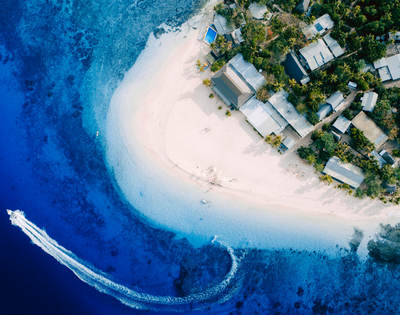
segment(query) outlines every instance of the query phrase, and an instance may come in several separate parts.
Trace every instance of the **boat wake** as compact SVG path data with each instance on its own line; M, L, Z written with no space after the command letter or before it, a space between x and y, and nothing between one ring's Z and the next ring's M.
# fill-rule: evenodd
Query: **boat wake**
M232 260L232 264L230 270L221 283L203 292L182 297L164 296L156 296L134 291L109 279L106 274L96 269L78 258L74 254L58 244L54 239L50 238L44 230L40 229L33 223L26 219L24 212L17 210L15 211L7 210L13 225L19 226L22 230L31 240L35 244L41 248L47 253L74 272L76 276L99 291L114 297L127 306L138 309L160 311L168 311L181 312L191 310L201 310L217 302L221 303L227 301L233 294L235 289L232 281L237 273L240 259L236 257L233 249L227 245L219 241L214 238L213 243L217 242L226 248Z

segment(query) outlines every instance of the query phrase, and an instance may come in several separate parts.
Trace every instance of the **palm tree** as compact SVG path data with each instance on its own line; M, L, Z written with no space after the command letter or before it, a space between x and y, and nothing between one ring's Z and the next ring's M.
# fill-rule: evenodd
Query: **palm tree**
M217 47L216 43L214 42L210 44L210 48L214 51L216 51Z
M337 82L338 78L338 76L334 74L331 74L330 81L332 83Z
M207 86L208 88L211 84L211 80L207 78L208 79L204 79L203 81L203 85Z
M297 83L295 79L289 79L288 83L291 88L293 88Z

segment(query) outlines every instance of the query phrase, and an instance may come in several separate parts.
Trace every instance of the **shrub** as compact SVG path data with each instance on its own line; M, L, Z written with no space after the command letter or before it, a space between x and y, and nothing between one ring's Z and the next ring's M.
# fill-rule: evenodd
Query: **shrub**
M321 130L316 130L312 132L311 137L312 140L315 141L319 139L323 136L324 132Z
M362 79L358 81L358 86L361 90L366 91L369 89L369 86L367 82L363 79Z
M353 101L351 104L350 109L355 110L361 110L362 108L362 103L360 102Z
M296 107L300 102L300 100L295 94L291 93L287 98L287 100L291 103Z
M351 120L353 117L353 115L349 109L347 109L349 108L345 109L342 113L343 116L349 120Z
M211 80L209 79L204 79L202 82L204 83L202 84L208 87L211 85Z
M231 115L231 113L228 109L226 112L226 115L230 117Z
M209 95L209 99L210 97L211 99L215 97L214 96L212 93Z
M329 123L325 123L324 125L323 123L322 130L326 131L330 129L331 125Z
M394 149L392 152L393 156L398 157L400 157L400 150Z
M360 188L357 188L354 194L354 198L355 197L360 199L363 198L363 197L365 193L365 191Z
M300 146L302 147L298 148L297 153L298 153L300 158L305 159L307 159L308 156L313 155L315 156L316 155L314 151L309 147Z
M315 114L317 113L312 112L310 113L308 113L307 117L310 123L314 125L317 125L315 124L319 123L319 117Z
M222 106L220 106L219 105L218 110L221 110L222 108Z

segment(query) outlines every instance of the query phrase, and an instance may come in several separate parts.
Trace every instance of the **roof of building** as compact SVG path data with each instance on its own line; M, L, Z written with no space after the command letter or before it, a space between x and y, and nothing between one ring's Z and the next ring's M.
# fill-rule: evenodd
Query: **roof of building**
M259 101L254 97L253 97L242 106L240 110L246 117L248 122L264 137L272 133L279 134L288 124L280 115L276 110Z
M390 32L389 32L388 36L389 34L389 40L392 39L396 41L399 41L400 39L400 31L399 33L398 31L394 33Z
M305 78L307 77L307 73L297 57L293 51L291 51L286 55L285 66L286 73L292 78L296 80L299 83Z
M365 137L374 144L376 149L377 149L387 141L388 139L387 135L362 111L361 111L351 122L356 128L362 131L363 131Z
M332 106L332 110L337 111L344 105L344 98L342 93L338 91L337 91L329 97L325 102L330 105Z
M362 102L362 106L364 111L372 112L373 111L377 101L378 95L377 93L373 92L366 92L368 93L364 93L363 97L361 98Z
M340 115L336 120L332 127L333 127L337 130L342 133L344 133L347 131L351 124L351 121L347 119L347 118L342 115Z
M252 97L255 93L265 82L264 77L256 70L252 64L244 60L242 54L238 54L233 58L216 73L211 79L217 88L214 90L221 99L226 103L227 98L234 106L238 108L244 104L248 99ZM221 98L221 92L225 96Z
M266 82L266 81L263 75L258 72L254 66L250 63L244 60L243 56L240 52L234 57L228 62L234 67L234 68L246 81L253 88L255 92L256 91L263 86Z
M400 78L400 54L398 54L391 57L386 58L387 63L390 74L392 78L392 80L396 80Z
M242 36L241 30L240 29L236 29L232 32L232 36L235 42L235 43L239 43L239 44L243 42L244 40Z
M265 14L268 13L268 9L267 6L260 4L256 3L252 3L249 7L250 12L253 17L260 20L263 19Z
M385 57L382 58L378 60L373 63L375 69L377 69L387 66L387 62Z
M306 60L311 71L316 69L330 61L334 59L334 57L322 39L318 39L318 41L310 44L307 46L299 50L300 53Z
M302 31L307 38L308 39L312 38L318 33L322 34L333 27L334 23L330 17L329 14L325 14L313 22L313 24L311 25L306 26Z
M330 158L325 167L323 172L329 175L339 181L347 184L354 188L358 188L365 178L362 169L352 164L348 163L341 163L338 157L335 156Z
M349 81L348 83L348 87L356 89L354 88L357 88L357 83L355 82Z
M344 50L341 47L338 42L331 37L330 34L328 34L323 37L323 38L325 42L331 51L335 58L336 58L344 54Z
M292 138L288 136L289 137L286 137L284 141L281 143L289 150L294 147L296 143L295 142Z
M392 156L387 152L386 151L383 155L382 153L382 157L388 164L393 165L396 163L396 162Z
M300 13L305 13L307 10L310 3L310 0L300 0L300 1L296 7L296 10Z
M293 128L301 137L304 137L313 130L313 126L307 121L305 117L299 114L293 105L287 101L288 92L281 90L274 94L267 102L272 105L277 111Z
M396 188L397 188L396 184L390 184L386 182L384 185L385 191L387 193L392 194L396 192Z
M387 81L392 80L392 78L388 67L386 66L383 67L378 69L378 72L380 77L382 81L383 82Z
M375 150L371 152L371 156L373 156L377 161L380 167L380 168L387 163Z
M217 14L214 16L214 20L213 22L216 29L219 35L224 35L227 33L231 32L235 29L234 25L228 25L226 18L221 15Z
M238 108L245 103L248 99L254 95L254 93L246 83L234 70L229 63L221 68L212 78L212 80L214 83L232 103L232 104Z
M332 111L332 107L330 105L324 104L326 105L321 106L316 114L318 116L320 121L324 118Z

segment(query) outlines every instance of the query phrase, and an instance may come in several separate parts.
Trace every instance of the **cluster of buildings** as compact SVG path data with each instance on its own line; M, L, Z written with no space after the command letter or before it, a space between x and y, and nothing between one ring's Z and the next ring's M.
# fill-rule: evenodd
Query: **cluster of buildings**
M378 71L379 75L383 82L391 80L396 80L400 78L400 54L398 54L387 58L385 57L375 62L374 63L374 68Z
M293 51L289 52L286 57L285 66L286 73L300 84L305 84L309 82L309 80L306 69L312 71L317 69L334 59L342 55L344 51L340 46L337 41L332 38L328 33L326 35L318 39L314 42L299 50L298 55ZM323 34L328 30L332 28L334 24L329 15L325 14L318 19L314 21L314 23L304 28L303 31L308 40L314 37L318 34Z

